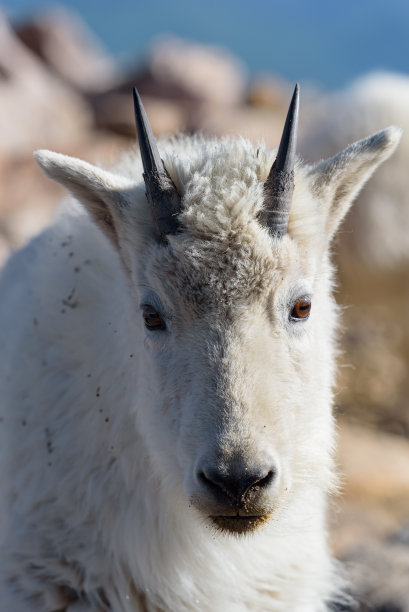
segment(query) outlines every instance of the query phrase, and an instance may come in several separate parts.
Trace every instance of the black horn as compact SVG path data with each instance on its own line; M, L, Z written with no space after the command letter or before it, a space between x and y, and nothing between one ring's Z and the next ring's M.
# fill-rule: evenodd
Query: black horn
M167 171L160 156L153 133L140 97L135 87L133 93L136 123L140 150L144 171L143 175L146 189L146 193L155 227L160 241L166 241L166 235L178 233L180 226L178 216L181 210L181 199L174 184Z
M265 193L263 210L260 214L260 219L261 223L268 227L273 235L281 236L286 233L294 185L294 169L299 109L299 85L296 84L288 112L276 158L264 185Z

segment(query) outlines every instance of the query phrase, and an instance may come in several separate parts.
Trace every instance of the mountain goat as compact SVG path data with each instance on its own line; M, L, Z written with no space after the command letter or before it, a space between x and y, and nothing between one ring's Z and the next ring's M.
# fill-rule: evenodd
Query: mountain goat
M0 283L1 468L2 472L0 581L2 610L17 612L93 611L316 612L328 610L338 591L339 581L327 549L325 521L327 493L334 487L332 393L334 373L334 330L339 314L331 293L330 241L356 194L375 168L393 152L401 134L394 126L352 145L329 160L305 167L295 160L299 88L295 89L278 153L244 140L181 136L156 145L138 93L133 93L141 154L128 153L113 173L55 152L37 151L36 160L47 175L66 187L83 206L73 204L54 224L9 260Z

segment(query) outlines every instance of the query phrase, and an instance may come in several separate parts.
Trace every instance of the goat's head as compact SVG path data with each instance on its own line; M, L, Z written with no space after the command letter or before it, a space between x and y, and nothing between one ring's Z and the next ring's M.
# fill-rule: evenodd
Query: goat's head
M130 282L131 298L135 301L134 330L140 341L134 361L138 380L136 419L145 437L154 470L176 492L184 491L184 499L225 532L246 533L291 506L291 501L331 486L332 417L330 408L333 373L333 332L338 312L330 294L331 272L328 255L329 243L357 193L376 167L393 152L401 133L392 127L353 145L329 160L305 168L294 162L298 93L296 88L276 162L274 153L239 139L218 140L200 137L186 137L162 143L163 163L138 96L134 95L145 182L143 187L141 160L134 158L138 173L125 160L115 175L77 160L49 152L39 152L36 159L47 175L64 185L79 199L119 253Z

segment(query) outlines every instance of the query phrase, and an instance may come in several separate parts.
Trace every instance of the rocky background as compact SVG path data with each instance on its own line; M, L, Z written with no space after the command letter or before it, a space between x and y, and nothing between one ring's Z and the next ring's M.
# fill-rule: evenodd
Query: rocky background
M117 66L76 16L57 9L13 28L0 13L0 266L10 253L49 223L64 191L45 178L33 162L32 153L36 148L49 148L108 166L115 161L121 150L136 143L130 87L136 85L142 95L155 134L198 130L216 135L239 134L254 140L264 139L272 148L278 143L293 84L283 83L272 74L248 81L243 65L226 51L173 38L163 39L147 50L145 60L124 71ZM409 161L409 147L404 138L399 153L378 173L361 195L338 240L335 257L340 270L337 298L345 307L340 374L336 400L339 425L339 465L343 485L331 512L331 539L335 554L346 562L352 582L352 590L361 603L351 610L387 612L409 612L409 251L409 175L405 167ZM316 159L333 154L352 141L393 123L409 128L409 78L401 76L378 87L380 78L390 78L376 75L356 87L329 97L303 86L300 150L305 159ZM399 101L408 98L408 104L390 105L394 90ZM381 197L377 218L370 204Z

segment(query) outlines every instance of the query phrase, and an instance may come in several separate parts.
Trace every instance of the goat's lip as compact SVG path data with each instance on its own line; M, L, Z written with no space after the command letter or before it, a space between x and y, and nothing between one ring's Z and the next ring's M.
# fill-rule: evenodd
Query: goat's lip
M255 515L251 516L235 515L211 515L210 518L215 525L222 531L231 533L240 534L250 533L255 531L271 517L267 514L265 515Z

